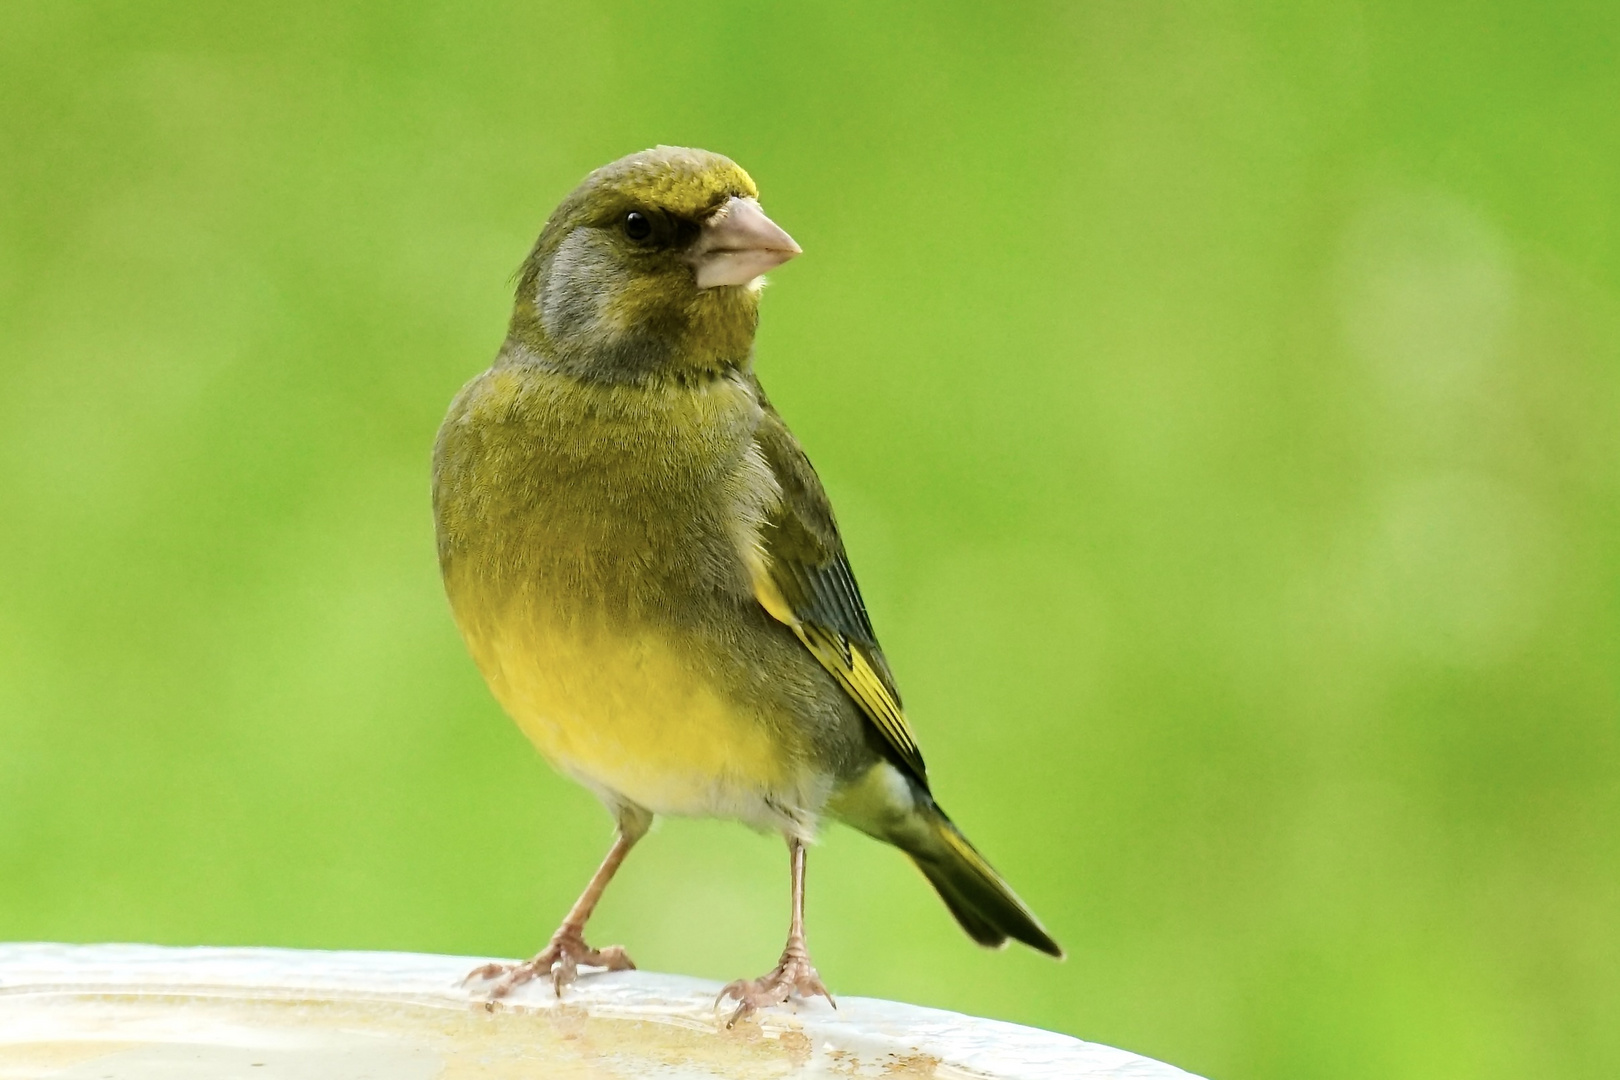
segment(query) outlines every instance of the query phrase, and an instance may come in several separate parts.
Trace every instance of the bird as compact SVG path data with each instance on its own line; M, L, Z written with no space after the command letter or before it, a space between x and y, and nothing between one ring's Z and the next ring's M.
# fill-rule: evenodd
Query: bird
M508 331L492 365L455 395L434 444L432 486L438 559L453 618L492 694L544 758L600 798L617 827L611 849L545 948L528 961L476 967L467 980L489 982L491 1003L532 979L549 979L559 997L584 966L634 969L624 948L587 945L585 926L614 873L657 816L722 817L786 838L792 913L784 952L769 973L727 984L719 998L738 1002L730 1022L797 996L836 1002L811 961L804 928L805 857L822 821L840 821L909 855L971 940L995 948L1012 938L1060 959L1060 945L934 801L924 760L854 576L828 497L808 457L764 392L753 359L764 274L802 253L798 244L764 213L754 180L728 157L703 150L659 145L595 169L553 210L520 270Z

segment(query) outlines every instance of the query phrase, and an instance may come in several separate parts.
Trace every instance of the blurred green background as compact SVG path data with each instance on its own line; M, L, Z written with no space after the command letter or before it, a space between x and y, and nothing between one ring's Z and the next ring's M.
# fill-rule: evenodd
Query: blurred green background
M1215 1077L1609 1077L1620 1073L1620 102L1620 9L1612 3L1099 3L1057 6L443 3L7 2L0 35L0 939L285 945L527 955L542 943L607 845L609 821L585 792L551 773L497 710L463 651L438 588L427 493L428 447L451 394L494 356L509 308L510 277L554 203L591 167L658 141L705 146L740 160L807 255L774 275L759 341L759 370L825 478L943 800L1070 950L1068 962L974 949L902 857L836 829L810 859L810 941L831 987L1034 1023L1137 1050ZM644 967L726 978L762 971L778 953L788 906L782 845L731 824L671 821L638 850L600 912L595 939L624 942Z

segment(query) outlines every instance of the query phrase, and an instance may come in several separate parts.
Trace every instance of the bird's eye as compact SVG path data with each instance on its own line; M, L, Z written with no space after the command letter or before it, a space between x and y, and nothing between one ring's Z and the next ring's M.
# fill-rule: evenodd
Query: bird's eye
M625 216L624 223L624 231L629 238L634 241L641 241L646 239L652 234L652 225L646 215L637 211L632 211Z

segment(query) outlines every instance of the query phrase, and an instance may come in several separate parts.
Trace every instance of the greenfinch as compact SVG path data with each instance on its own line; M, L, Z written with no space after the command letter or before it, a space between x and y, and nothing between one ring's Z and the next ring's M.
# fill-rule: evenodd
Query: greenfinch
M798 994L831 997L810 960L802 921L806 848L824 818L843 822L910 855L971 939L995 947L1013 938L1057 957L1062 949L933 800L923 759L858 589L827 496L806 455L766 396L753 367L753 349L764 273L801 253L797 244L762 211L753 179L729 158L696 149L657 147L593 171L552 213L520 272L508 333L491 368L469 382L452 402L433 449L433 493L438 555L454 618L493 695L550 763L597 795L617 821L616 842L546 948L526 963L485 965L468 977L493 981L492 999L535 977L549 977L559 994L583 965L632 968L624 949L587 946L584 927L610 878L657 815L721 816L784 835L790 852L792 914L786 948L773 971L726 986L740 1016Z

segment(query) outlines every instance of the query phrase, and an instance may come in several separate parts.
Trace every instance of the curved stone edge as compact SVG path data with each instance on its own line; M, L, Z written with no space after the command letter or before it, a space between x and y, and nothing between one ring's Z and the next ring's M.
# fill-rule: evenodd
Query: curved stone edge
M128 993L272 997L330 994L336 997L392 1000L459 1010L478 1000L478 987L462 987L463 975L489 958L391 952L321 951L262 948L168 947L132 944L75 945L28 943L0 945L0 1011L9 995L54 993ZM755 1014L767 1035L796 1030L816 1041L869 1056L926 1054L958 1068L991 1077L1116 1078L1120 1080L1199 1080L1191 1074L1140 1055L1036 1028L886 1000L845 997L836 1010L818 998ZM584 973L560 1002L601 1016L659 1022L697 1030L717 1029L725 1014L714 1002L722 984L685 976L632 971ZM548 1010L561 1004L548 985L530 983L503 1000L506 1008Z

